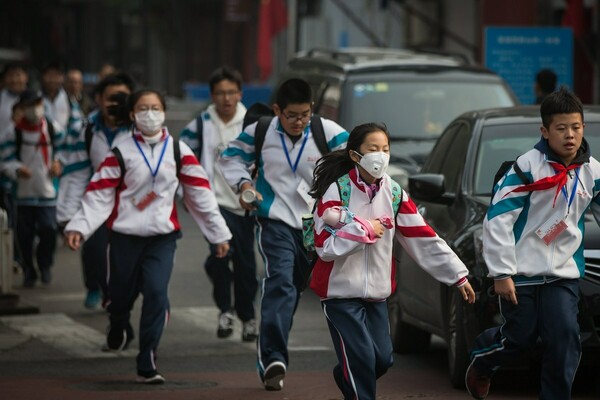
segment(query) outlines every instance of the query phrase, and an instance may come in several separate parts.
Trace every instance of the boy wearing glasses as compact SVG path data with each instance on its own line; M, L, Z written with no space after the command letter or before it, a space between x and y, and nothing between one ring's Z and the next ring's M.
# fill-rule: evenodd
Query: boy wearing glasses
M300 79L289 79L282 84L278 90L273 108L275 114L266 132L259 159L255 156L255 131L258 123L251 124L234 140L228 144L219 161L219 165L227 182L240 193L253 191L258 202L246 203L240 195L239 202L244 209L253 211L256 217L258 246L265 263L257 360L258 373L266 390L281 390L288 363L287 344L293 318L306 277L299 272L309 270L309 262L302 241L302 215L312 212L312 199L308 194L311 186L316 161L322 156L313 137L310 122L312 111L312 92L308 83ZM329 151L344 148L348 137L347 131L334 122L321 118ZM254 181L251 177L251 170L255 162L259 170Z
M233 333L234 311L242 322L242 341L255 341L258 335L258 329L255 318L254 302L258 286L254 248L254 224L252 218L245 216L245 211L238 201L238 197L227 184L221 172L216 166L218 157L228 142L236 138L241 131L246 108L241 102L242 92L242 78L238 71L225 67L220 67L213 72L209 79L209 85L212 103L195 119L188 124L180 134L180 139L189 145L206 171L218 202L220 210L233 236L230 242L231 250L228 257L216 258L216 246L210 244L210 254L205 263L205 270L213 285L213 298L220 311L217 332L219 339L228 337ZM234 289L234 299L232 308L232 282ZM233 271L228 267L232 261Z

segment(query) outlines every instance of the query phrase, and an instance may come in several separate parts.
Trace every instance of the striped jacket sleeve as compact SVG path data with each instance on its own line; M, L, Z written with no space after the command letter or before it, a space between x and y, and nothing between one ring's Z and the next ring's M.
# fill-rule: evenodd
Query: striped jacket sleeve
M422 268L439 281L448 285L463 285L469 272L464 264L443 239L439 237L418 212L414 203L404 191L401 204L396 217L396 238L405 250Z
M209 242L213 244L224 243L231 239L232 235L226 223L219 210L216 198L211 189L207 175L203 167L201 166L189 147L184 143L180 143L181 155L181 161L180 182L183 188L183 200L186 207L200 228L202 232Z
M86 126L82 125L80 130L72 129L68 129L64 144L64 166L62 175L59 184L59 189L57 205L57 221L61 224L69 221L75 214L79 210L81 201L93 172L91 163L85 141L85 134Z
M121 179L121 170L117 160L113 153L109 153L101 164L98 170L93 176L87 187L81 203L81 207L66 226L64 231L76 231L81 233L86 240L107 220L114 208L116 196L116 190L120 183Z
M188 145L197 158L200 159L200 155L198 154L199 146L199 142L197 134L198 131L197 126L197 118L189 122L180 133L179 137L181 141Z
M16 149L16 145L14 127L11 129L7 129L2 135L0 139L0 172L11 180L17 180L16 170L23 165L17 158Z
M220 168L225 179L234 192L238 193L240 184L245 181L252 181L251 177L250 170L255 161L255 138L254 134L257 123L253 123L245 128L236 139L231 141L218 159L218 167Z

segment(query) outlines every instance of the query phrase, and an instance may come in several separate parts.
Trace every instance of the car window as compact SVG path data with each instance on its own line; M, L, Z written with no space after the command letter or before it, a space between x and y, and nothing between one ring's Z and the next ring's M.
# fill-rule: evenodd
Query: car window
M348 109L344 112L349 122L348 126L354 126L365 121L365 117L371 121L382 121L386 123L393 138L400 139L434 140L441 134L443 129L457 116L466 111L491 107L503 107L515 105L505 87L500 83L455 81L451 82L424 80L422 81L380 81L368 83L353 82L349 90Z
M510 124L491 126L487 126L483 128L473 177L474 181L474 187L473 194L491 196L494 177L502 162L515 159L520 155L530 150L540 139L539 123L519 124ZM584 135L589 144L593 154L593 149L600 149L600 123L586 123Z
M435 146L429 155L423 167L421 172L438 174L442 172L442 167L448 154L448 148L451 147L457 133L461 127L461 123L454 123L446 129L444 133L437 142Z
M340 120L339 119L339 111L341 88L337 85L327 85L320 96L320 102L319 109L315 111L323 117L336 121Z
M451 146L452 152L447 152L442 164L440 173L444 175L444 181L446 192L453 193L457 191L460 180L465 163L465 160L472 134L471 133L472 131L469 125L465 123L458 123Z

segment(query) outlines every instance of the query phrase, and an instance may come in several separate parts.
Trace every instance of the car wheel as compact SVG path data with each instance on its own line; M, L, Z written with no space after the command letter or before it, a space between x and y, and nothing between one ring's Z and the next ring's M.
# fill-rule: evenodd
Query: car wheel
M391 300L388 304L388 308L390 327L390 334L394 351L400 354L406 354L426 351L429 347L431 338L431 334L418 328L408 324L401 319L401 312L399 304L390 299Z
M449 370L451 383L454 388L461 389L465 387L464 380L465 374L469 364L469 358L465 326L465 305L458 290L452 290L449 296L449 304L447 324L447 350Z

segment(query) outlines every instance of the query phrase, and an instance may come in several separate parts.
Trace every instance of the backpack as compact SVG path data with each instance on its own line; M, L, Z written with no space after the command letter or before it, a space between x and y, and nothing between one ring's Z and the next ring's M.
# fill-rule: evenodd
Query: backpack
M496 186L499 180L509 171L512 166L516 174L521 180L525 184L529 184L530 182L527 176L518 165L516 158L515 160L504 161L500 166L496 173L495 172L492 188L492 194L495 193Z
M262 148L268 128L275 114L270 106L262 102L258 102L251 105L247 110L243 120L242 129L257 121L255 132L255 165L258 165ZM321 119L316 115L311 116L311 129L313 133L313 137L321 155L326 155L329 151ZM202 153L203 143L203 112L196 119L198 146L197 156L199 160ZM253 180L256 176L258 168L254 168L251 175Z
M182 166L181 163L181 156L180 145L179 140L175 140L173 137L173 147L174 157L176 164L176 172L178 180L180 180L180 174ZM117 147L113 147L111 150L117 160L121 173L120 181L117 187L119 187L122 185L126 171L124 160L121 152Z
M15 127L15 142L16 156L17 160L21 161L21 150L23 143L23 133L21 129ZM55 135L55 131L52 122L46 119L46 124L52 148L54 153L56 151L55 140L56 140Z
M315 203L312 214L305 214L302 218L302 225L303 245L309 254L314 253L315 249L314 240L314 217L313 217L317 204ZM342 206L347 207L349 202L351 187L351 182L347 173L336 180L341 200ZM392 180L391 182L391 186L393 198L393 207L394 219L397 214L402 200L402 190L399 184Z

